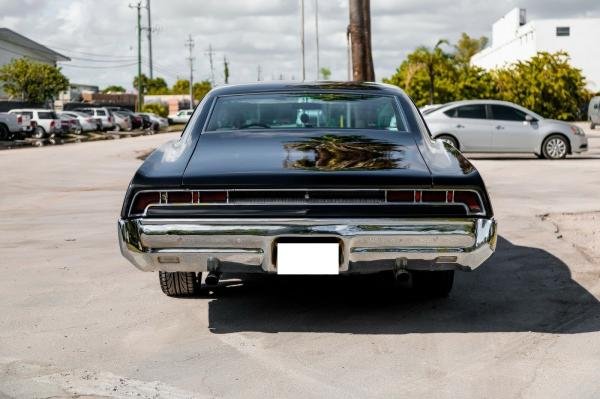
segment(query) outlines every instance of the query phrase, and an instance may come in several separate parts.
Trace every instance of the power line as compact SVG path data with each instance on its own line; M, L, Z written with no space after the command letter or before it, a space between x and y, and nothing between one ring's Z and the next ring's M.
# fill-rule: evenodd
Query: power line
M133 66L137 64L137 62L133 62L133 63L118 65L90 66L83 65L65 64L61 64L61 67L70 67L88 69L111 69L127 67Z

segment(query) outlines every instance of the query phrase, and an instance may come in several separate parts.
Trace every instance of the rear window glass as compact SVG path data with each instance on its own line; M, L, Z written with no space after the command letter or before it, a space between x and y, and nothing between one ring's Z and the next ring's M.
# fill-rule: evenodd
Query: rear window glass
M38 112L38 118L41 119L58 119L57 115L53 112Z
M103 110L96 110L96 114L99 116L105 116L106 114L107 113Z
M283 93L279 94L257 94L234 96L229 96L218 98L207 127L207 131L265 129L294 129L317 128L342 129L370 129L400 131L406 131L402 116L397 111L393 97L339 93Z

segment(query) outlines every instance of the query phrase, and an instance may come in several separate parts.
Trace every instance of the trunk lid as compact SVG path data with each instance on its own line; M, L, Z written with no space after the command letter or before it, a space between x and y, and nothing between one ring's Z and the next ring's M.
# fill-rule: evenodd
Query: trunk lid
M431 174L421 155L411 134L398 132L365 130L346 133L322 131L299 131L295 130L271 132L246 130L234 132L214 132L202 134L184 172L182 179L183 186L191 187L238 188L256 187L275 188L279 187L296 188L329 187L430 187L432 183Z

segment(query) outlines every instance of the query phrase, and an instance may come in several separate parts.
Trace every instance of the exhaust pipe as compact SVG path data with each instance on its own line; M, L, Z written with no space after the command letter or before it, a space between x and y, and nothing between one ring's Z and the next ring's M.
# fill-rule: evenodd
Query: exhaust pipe
M220 278L220 273L214 272L210 271L212 272L209 272L205 279L205 284L208 286L217 286Z
M397 281L402 282L406 282L408 281L410 277L410 273L405 269L399 269L395 271L395 277Z

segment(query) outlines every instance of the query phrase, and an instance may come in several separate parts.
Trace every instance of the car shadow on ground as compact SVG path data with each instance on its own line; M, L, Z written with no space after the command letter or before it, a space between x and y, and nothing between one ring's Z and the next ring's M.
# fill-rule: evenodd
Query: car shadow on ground
M261 276L239 280L221 281L209 304L209 329L214 333L221 334L252 331L269 333L284 332L318 332L360 334L394 334L460 332L517 332L578 333L600 331L600 304L596 298L571 278L570 270L560 259L541 249L514 245L500 236L496 253L474 273L456 273L454 289L449 298L432 300L415 296L408 287L393 286L392 279L379 276L333 277L329 278L313 277L272 278Z

